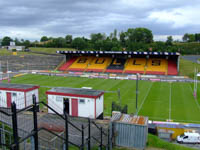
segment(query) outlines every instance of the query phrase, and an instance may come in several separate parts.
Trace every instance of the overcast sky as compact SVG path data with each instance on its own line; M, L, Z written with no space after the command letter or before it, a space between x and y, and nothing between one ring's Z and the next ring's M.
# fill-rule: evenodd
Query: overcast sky
M173 35L174 39L180 39L184 33L196 33L200 32L200 0L124 0L0 0L0 38L7 35L13 38L17 37L32 40L39 40L42 35L57 37L60 36L64 36L67 34L71 34L74 36L72 37L81 36L89 37L90 34L99 32L108 34L115 29L119 31L125 31L129 28L144 27L149 28L154 33L154 40L165 40L168 35Z

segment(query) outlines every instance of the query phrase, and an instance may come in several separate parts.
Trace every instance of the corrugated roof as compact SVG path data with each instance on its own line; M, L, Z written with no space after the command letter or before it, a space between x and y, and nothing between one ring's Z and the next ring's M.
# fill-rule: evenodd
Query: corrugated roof
M125 123L136 124L143 125L147 125L148 123L148 119L147 117L134 115L124 114L121 113L116 111L114 111L113 110L112 115L111 121L115 121Z
M53 92L64 93L68 94L68 93L72 94L83 95L93 96L97 96L103 93L103 91L97 90L88 89L80 88L69 88L63 87L59 87L57 88L53 88L50 90L47 91L49 92Z
M7 83L0 83L0 88L4 88L15 89L24 89L25 90L35 87L35 85L19 84Z
M63 54L109 54L124 55L161 55L165 56L166 55L178 56L181 54L177 52L146 52L130 51L70 51L66 50L68 51L56 51L56 53Z

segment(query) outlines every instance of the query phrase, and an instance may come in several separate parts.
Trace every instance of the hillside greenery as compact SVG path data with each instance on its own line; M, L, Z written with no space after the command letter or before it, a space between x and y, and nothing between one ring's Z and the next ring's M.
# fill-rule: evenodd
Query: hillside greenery
M138 27L140 28L130 28L126 31L122 31L118 32L116 29L108 35L104 33L91 33L90 37L74 37L74 39L72 35L67 35L64 37L52 37L42 36L40 41L32 41L17 38L13 39L7 36L3 37L1 44L3 46L8 46L11 41L14 41L18 45L22 45L26 47L34 47L55 48L62 48L66 49L67 48L79 50L89 50L116 51L120 51L124 50L129 51L146 51L169 52L179 52L182 54L200 54L200 34L196 33L197 34L190 34L186 33L183 37L183 41L174 41L172 36L168 36L166 41L153 41L153 36L152 31L146 28ZM52 53L51 49L48 49L49 53Z

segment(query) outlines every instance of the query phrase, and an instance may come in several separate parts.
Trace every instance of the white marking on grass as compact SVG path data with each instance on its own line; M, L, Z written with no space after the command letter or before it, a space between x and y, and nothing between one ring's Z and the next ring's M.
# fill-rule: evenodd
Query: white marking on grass
M194 120L183 120L177 119L173 119L173 121L174 123L179 122L183 122L187 123L188 122L193 123L191 122L196 123L200 123L200 121ZM168 118L156 117L149 116L149 120L158 121L162 121L163 120L164 121Z
M195 102L196 103L199 110L200 110L200 106L198 102L197 103L197 99L194 98ZM193 95L193 91L190 83L188 83L190 87L192 95Z
M169 102L169 120L171 120L171 94L172 96L171 91L171 82L170 85L170 89Z
M147 93L142 101L142 103L139 108L137 113L138 115L146 99L149 94L149 92L153 84L153 81L150 87L149 85L149 88L147 92Z

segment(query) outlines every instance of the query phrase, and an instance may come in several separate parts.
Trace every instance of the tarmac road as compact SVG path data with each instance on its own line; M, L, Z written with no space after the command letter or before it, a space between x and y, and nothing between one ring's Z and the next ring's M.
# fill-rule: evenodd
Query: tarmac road
M180 144L175 141L175 142L172 143L175 144L183 146L192 148L197 149L199 150L200 148L200 144Z
M182 56L180 57L186 60L193 61L191 62L197 63L197 60L200 59L200 55L188 55L186 56Z

